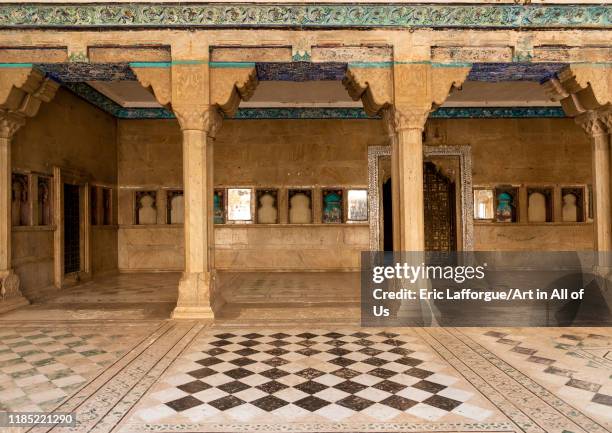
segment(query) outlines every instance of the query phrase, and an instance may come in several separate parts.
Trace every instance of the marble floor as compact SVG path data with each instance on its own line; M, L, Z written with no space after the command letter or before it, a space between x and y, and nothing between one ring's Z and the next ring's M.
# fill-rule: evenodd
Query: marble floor
M0 411L46 411L77 412L76 427L39 427L0 431L57 432L300 432L511 432L600 433L612 430L612 328L361 328L350 321L314 324L296 319L290 326L285 322L253 323L239 315L216 323L168 320L176 295L177 275L170 274L118 275L67 290L40 303L0 316ZM227 298L233 302L251 304L275 297L269 286L277 276L258 275L259 281L239 275L225 280L234 291ZM297 294L295 287L285 293L288 301ZM354 302L348 290L344 302Z

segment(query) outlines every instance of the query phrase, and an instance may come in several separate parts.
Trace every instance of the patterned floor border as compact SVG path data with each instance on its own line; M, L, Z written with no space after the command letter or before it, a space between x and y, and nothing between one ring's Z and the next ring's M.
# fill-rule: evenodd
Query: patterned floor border
M110 432L127 412L142 396L154 382L206 325L197 325L192 322L172 322L168 321L130 351L122 360L105 371L70 398L56 408L57 412L70 412L77 411L77 425L73 427L36 427L26 431L29 433L46 433L54 431L82 433L83 432Z
M608 430L588 416L549 391L538 383L503 360L482 346L464 333L459 330L455 329L454 335L474 351L491 363L497 368L513 379L527 390L531 392L549 405L557 411L583 428L590 433L601 432L608 432Z
M573 433L610 433L606 428L570 405L457 329L431 328L415 328L414 333L427 344L511 421L490 423L381 423L359 424L336 423L250 424L146 424L128 420L131 411L168 368L209 325L190 322L177 322L167 321L154 329L128 352L58 407L56 411L78 411L78 425L71 428L33 428L25 431L29 433L69 432L80 433L84 432L101 433L245 432L249 431L276 432L481 432L509 433L513 432L536 433L556 432Z
M526 432L548 432L553 431L577 433L610 433L607 429L547 390L537 383L456 329L431 328L418 330L419 334L436 349L449 362L453 362L458 371L482 392L488 388L494 390L520 406L514 408L522 413L517 418L516 413L507 412L499 406L507 415L516 420L520 428ZM476 385L473 380L476 376L488 386Z

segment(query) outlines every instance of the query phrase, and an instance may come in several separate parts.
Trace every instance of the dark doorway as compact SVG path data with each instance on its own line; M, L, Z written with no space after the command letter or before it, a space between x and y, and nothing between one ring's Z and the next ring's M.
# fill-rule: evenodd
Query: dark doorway
M78 272L80 271L80 188L78 185L64 184L64 227L64 273L67 274Z
M382 192L383 221L383 243L384 251L393 251L393 219L392 186L392 181L390 177L386 182L383 183Z
M453 251L457 250L456 239L455 204L455 184L438 169L434 163L430 162L425 162L424 167L424 206L425 246L425 251Z
M455 201L456 191L454 182L443 174L433 162L425 162L423 171L424 181L424 209L425 251L457 251L457 246ZM392 179L389 179L382 184L383 240L384 251L393 251L393 224Z

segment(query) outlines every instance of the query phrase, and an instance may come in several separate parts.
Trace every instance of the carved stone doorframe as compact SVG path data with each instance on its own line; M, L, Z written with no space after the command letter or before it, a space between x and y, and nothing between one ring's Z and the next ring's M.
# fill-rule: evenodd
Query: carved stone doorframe
M53 184L54 198L53 215L55 228L54 237L54 286L59 289L91 279L91 251L90 236L91 230L90 199L90 179L86 173L58 167L53 167ZM64 184L71 184L79 187L80 227L80 270L67 279L64 269Z
M445 156L455 157L459 159L461 187L456 190L460 191L461 209L461 228L462 250L469 251L474 249L473 230L473 207L472 184L472 159L470 146L423 146L424 157ZM381 221L380 217L381 201L381 192L379 161L381 157L391 157L391 146L369 146L368 151L368 188L369 228L370 232L369 241L370 250L375 251L380 250L380 237Z

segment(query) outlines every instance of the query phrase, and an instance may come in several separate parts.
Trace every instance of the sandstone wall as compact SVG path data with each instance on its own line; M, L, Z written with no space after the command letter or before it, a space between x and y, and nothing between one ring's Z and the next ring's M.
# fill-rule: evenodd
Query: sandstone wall
M492 186L503 184L510 184L524 188L528 186L544 186L558 188L564 186L592 184L590 143L580 128L570 119L429 119L427 126L427 144L470 145L472 149L474 186ZM480 250L587 250L593 247L593 234L592 223L526 223L526 196L521 203L521 222L512 224L483 222L475 222L475 248ZM559 210L560 204L554 203Z
M14 170L52 175L54 166L76 170L87 174L92 182L111 186L116 185L117 172L116 133L116 122L114 118L89 104L64 89L60 89L51 103L43 104L37 116L30 120L17 132L12 145L12 165ZM24 291L34 296L38 290L53 285L53 234L54 226L22 226L13 228L12 260L14 268L21 278ZM94 226L91 234L92 268L94 274L117 271L117 226L98 227Z
M290 187L367 187L367 145L384 145L385 137L380 122L364 121L243 121L225 121L215 145L215 184L220 187L244 186L280 188L281 197ZM183 227L165 224L134 226L134 188L153 189L182 187L182 156L179 125L173 121L120 121L118 128L118 156L120 196L119 268L125 271L183 269ZM286 224L287 218L281 211L281 225L218 225L215 232L216 250L216 266L220 269L281 269L290 270L313 269L357 269L359 262L359 252L368 248L368 226L361 224L324 225L320 224L302 225ZM321 199L315 194L314 202Z
M288 187L367 186L367 145L384 145L386 137L380 121L360 120L226 120L215 144L215 186L275 187L283 189ZM473 177L475 186L492 186L499 184L560 186L591 183L590 146L580 129L569 119L456 119L433 119L428 122L426 145L471 145L473 154ZM179 270L183 267L183 245L182 226L163 224L144 226L134 226L133 203L135 189L180 188L182 183L180 131L176 122L169 120L120 120L118 124L118 159L120 194L119 266L122 271ZM216 266L221 269L247 270L252 269L354 269L359 264L359 251L368 248L368 227L364 225L225 225L215 226ZM475 224L476 249L582 250L592 248L592 223L502 224L484 222Z

